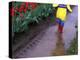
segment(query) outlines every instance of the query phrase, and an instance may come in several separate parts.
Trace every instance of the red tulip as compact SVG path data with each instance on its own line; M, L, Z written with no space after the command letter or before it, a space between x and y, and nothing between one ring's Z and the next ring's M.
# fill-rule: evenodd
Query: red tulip
M25 14L27 10L27 9L25 7L24 12Z
M26 9L28 9L29 3L28 2L24 3L26 4Z
M34 9L38 6L37 5L36 3L30 3L30 4L33 10Z
M18 13L18 9L19 10L17 6L15 9Z
M19 9L19 12L22 12L24 9L24 3L22 3Z
M23 15L24 14L20 13L20 16L23 17Z
M10 10L10 15L13 16L15 15L15 10L13 6Z

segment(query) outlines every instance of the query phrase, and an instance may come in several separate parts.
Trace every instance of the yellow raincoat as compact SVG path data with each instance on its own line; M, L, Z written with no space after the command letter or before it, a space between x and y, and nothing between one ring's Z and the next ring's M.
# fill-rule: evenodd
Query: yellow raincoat
M71 9L69 4L67 4L67 8L58 7L59 6L59 4L53 4L53 7L57 7L59 8L57 9L56 18L58 18L62 20L63 21L67 20L66 19L67 11L67 9L71 12L72 12L72 9Z

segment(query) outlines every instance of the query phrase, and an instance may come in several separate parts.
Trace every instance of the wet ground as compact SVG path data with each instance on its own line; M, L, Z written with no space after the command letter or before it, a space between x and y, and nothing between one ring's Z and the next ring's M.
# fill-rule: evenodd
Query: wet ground
M77 29L76 30L75 26L77 23L78 18L78 14L77 7L74 7L73 10L73 12L68 14L65 24L63 32L63 34L61 34L57 33L57 26L53 24L49 25L49 26L42 30L41 29L41 33L40 31L39 34L34 37L36 38L32 38L32 42L31 42L27 45L28 44L24 42L25 44L23 48L18 51L14 54L14 57L20 58L23 57L27 57L25 58L30 57L41 57L50 56L55 55L53 56L58 55L65 55L66 51L69 47L72 40L76 37L76 33Z

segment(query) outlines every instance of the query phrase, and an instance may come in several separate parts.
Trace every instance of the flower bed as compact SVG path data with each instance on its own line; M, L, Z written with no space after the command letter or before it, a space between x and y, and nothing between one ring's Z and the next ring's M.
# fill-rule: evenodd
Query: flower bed
M52 4L46 4L42 3L44 4L30 2L12 2L12 6L10 8L10 15L12 18L12 26L13 32L21 32L25 31L29 29L29 25L28 27L29 23L34 23L34 22L38 23L41 21L39 20L44 20L43 17L45 17L45 18L49 17L50 13L53 13L54 7L53 9Z

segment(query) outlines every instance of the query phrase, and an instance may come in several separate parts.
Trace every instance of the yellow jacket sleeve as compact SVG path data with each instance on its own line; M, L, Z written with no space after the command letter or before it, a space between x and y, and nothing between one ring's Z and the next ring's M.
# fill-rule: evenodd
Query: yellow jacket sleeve
M58 4L53 4L53 7L58 7L60 5Z
M72 10L69 4L67 4L67 8L71 13L72 11Z

